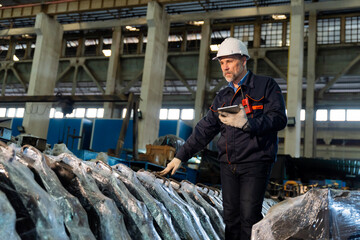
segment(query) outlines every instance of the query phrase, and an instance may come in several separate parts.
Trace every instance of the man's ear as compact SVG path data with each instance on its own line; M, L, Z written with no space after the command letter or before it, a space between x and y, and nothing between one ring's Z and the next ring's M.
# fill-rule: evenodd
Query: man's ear
M246 57L243 57L243 62L242 63L243 67L245 67L247 62L247 61Z

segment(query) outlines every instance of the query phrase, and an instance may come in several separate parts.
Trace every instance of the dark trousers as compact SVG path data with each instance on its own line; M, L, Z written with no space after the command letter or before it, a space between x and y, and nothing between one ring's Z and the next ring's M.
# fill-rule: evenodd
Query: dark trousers
M233 164L221 163L221 180L223 200L225 229L225 240L249 240L251 237L251 229L253 225L262 219L261 210L265 192L271 170L273 164L268 162L253 162L255 163Z

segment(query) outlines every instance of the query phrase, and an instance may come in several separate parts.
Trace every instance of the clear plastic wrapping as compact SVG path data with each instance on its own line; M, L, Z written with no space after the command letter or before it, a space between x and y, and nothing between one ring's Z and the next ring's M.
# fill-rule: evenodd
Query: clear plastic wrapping
M41 183L57 205L64 219L65 225L69 233L71 239L84 240L88 240L95 239L95 237L91 231L88 222L88 218L86 213L82 206L77 198L70 194L62 185L60 181L56 175L47 164L46 161L45 156L36 149L30 146L24 146L21 151L19 151L18 155L21 160L27 163L30 168L34 169L34 170L41 180Z
M36 231L32 236L41 239L57 239L61 240L68 239L67 235L65 231L63 218L58 209L58 208L51 197L45 190L41 188L35 180L34 175L28 167L19 162L19 160L15 155L14 150L2 144L0 148L0 162L2 170L1 173L5 177L7 177L12 186L7 186L10 188L14 187L14 190L28 212L30 217L35 225Z
M20 239L20 238L15 229L16 215L15 211L8 200L6 196L3 192L0 191L0 239L7 239L16 240Z
M360 195L359 191L334 190L330 189L312 189L305 194L297 197L288 199L277 204L271 207L264 219L253 226L252 233L252 240L273 240L300 239L308 240L317 239L360 239Z
M129 192L124 184L114 175L111 167L107 165L100 161L95 162L85 162L89 167L90 165L92 171L90 172L92 176L96 181L101 191L108 197L114 200L118 207L124 215L126 226L129 233L132 239L148 239L159 240L161 239L156 230L153 224L153 220L147 209L145 204L137 199Z
M195 240L200 238L197 233L196 233L192 224L191 219L182 205L177 204L169 195L166 191L160 184L155 181L156 177L149 172L139 170L136 174L138 178L145 187L149 193L153 195L156 199L163 203L170 213L172 217L174 226L179 235L182 239L191 239Z
M216 208L207 202L201 195L197 190L196 186L186 181L182 181L181 183L181 187L183 191L187 192L192 199L199 205L204 208L205 211L210 218L213 226L221 239L225 239L225 225L222 217Z
M156 222L158 227L159 227L158 232L163 240L181 240L178 234L175 230L169 213L163 204L154 198L141 183L137 177L134 171L128 167L122 164L116 164L118 165L112 166L113 172L118 179L122 181L133 195L138 199L143 201L151 214L153 218Z
M114 239L131 239L126 229L123 216L120 212L113 200L103 195L99 189L95 181L91 176L91 168L73 155L64 153L55 158L49 159L53 161L53 164L57 163L57 169L54 169L63 182L64 187L72 194L77 197L87 212L90 226L92 231L97 239L111 240ZM74 174L67 179L65 178L70 174ZM69 174L62 174L68 170Z
M181 188L181 184L173 180L172 179L171 184L175 190L179 193L189 205L193 207L199 217L201 223L209 238L209 239L214 240L220 240L219 236L218 235L212 225L209 217L206 213L203 207L199 206L189 195L188 192Z
M179 195L172 187L169 180L164 178L159 178L161 179L156 179L161 185L168 193L169 195L177 204L182 205L187 212L189 217L190 217L193 227L198 235L200 239L208 240L209 238L208 234L207 234L202 225L200 221L200 219L195 210L194 207L189 204L179 196Z

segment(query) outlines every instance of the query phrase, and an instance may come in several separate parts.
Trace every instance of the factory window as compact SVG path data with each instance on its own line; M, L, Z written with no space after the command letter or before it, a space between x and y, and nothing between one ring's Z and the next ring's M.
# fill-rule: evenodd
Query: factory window
M16 115L14 115L18 118L22 118L24 115L24 113L25 109L23 108L18 108L16 111Z
M316 121L327 121L328 119L328 113L327 109L318 109L316 112Z
M306 116L305 111L304 109L301 109L300 114L300 119L301 121L305 121L305 114Z
M53 108L50 109L49 118L54 118L55 109Z
M66 118L74 118L75 116L75 109L74 109L71 114L66 114Z
M169 109L168 114L168 119L171 120L175 120L179 119L180 113L180 109Z
M330 121L345 121L345 109L331 109L330 112Z
M63 113L59 111L55 111L54 118L63 118L64 116L64 114Z
M348 121L360 121L360 109L349 109L347 110L346 119Z
M5 117L6 115L6 108L0 108L0 117Z
M77 118L81 118L85 117L85 113L86 109L84 108L77 108L75 112L75 117Z
M16 113L16 108L8 108L6 116L9 117L15 117Z
M97 112L97 116L95 117L99 118L103 118L104 116L104 108L98 108Z
M356 16L352 17L346 17L345 28L345 42L360 42L360 16Z
M261 25L261 47L277 47L282 46L282 24L281 22L279 23L265 23Z
M137 37L125 37L124 40L124 49L123 49L126 54L136 53L138 48L139 38Z
M304 20L304 41L307 42L308 37L309 33L309 29L308 20ZM290 46L290 22L287 23L286 37L286 41L285 45L288 46Z
M166 120L167 118L168 113L168 109L160 109L159 119L162 120Z
M89 118L96 118L97 114L97 108L88 108L86 111L86 117Z
M331 18L327 19L319 19L317 22L317 43L320 44L329 44L340 43L340 18Z
M254 25L237 25L239 26L234 26L234 37L239 39L245 43L248 47L253 47L253 43L254 37L253 39L254 33Z
M194 119L194 109L182 109L181 112L181 119L184 120L190 120Z
M122 112L122 118L125 118L126 116L127 110L125 107ZM131 119L133 116L133 110L131 110L130 117Z

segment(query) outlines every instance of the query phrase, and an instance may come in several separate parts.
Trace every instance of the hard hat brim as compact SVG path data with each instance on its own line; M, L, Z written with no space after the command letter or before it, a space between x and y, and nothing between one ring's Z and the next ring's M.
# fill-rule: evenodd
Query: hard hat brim
M240 54L231 54L231 55L217 56L211 59L214 60L220 60L220 58L232 56L237 55L245 56L248 61L250 58L249 56Z

